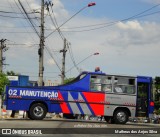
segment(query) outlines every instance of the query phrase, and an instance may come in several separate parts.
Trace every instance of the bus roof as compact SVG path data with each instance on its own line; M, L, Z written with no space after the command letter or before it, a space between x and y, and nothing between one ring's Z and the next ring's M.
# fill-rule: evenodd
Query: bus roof
M117 76L126 77L130 77L142 79L152 79L152 77L150 76L144 76L136 75L138 76L132 75L118 74L108 74L101 72L103 71L94 72L84 71L79 75L85 74L98 75L112 76Z

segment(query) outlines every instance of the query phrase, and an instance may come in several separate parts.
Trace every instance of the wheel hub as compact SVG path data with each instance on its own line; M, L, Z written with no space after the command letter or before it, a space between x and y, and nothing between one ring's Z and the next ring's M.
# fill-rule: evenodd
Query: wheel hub
M44 112L42 107L38 106L34 108L33 112L35 116L40 117L42 116Z
M117 113L117 118L120 122L124 122L126 119L126 114L124 112L121 112Z

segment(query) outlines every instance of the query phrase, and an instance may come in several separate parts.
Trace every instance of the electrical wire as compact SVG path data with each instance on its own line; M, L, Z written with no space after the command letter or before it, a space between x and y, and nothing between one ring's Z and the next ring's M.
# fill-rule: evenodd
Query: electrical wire
M11 11L13 12L10 11L4 11L0 10L0 13L4 13L9 14L7 13L16 14L21 14L23 13L15 12ZM35 14L31 12L31 13L28 12L28 14L33 14Z
M64 40L64 36L60 30L54 22L54 21L51 15L50 11L48 11L50 18L53 24L57 30L62 40Z
M72 50L71 45L68 45L68 46L70 57L72 61L74 66L77 70L79 72L80 72L78 66L76 64Z
M49 7L47 7L50 18L51 18L51 20L53 24L58 32L62 39L63 41L65 38L62 32L61 31L56 19L55 15L54 14L53 9L49 0L48 1L48 2L47 6L50 5L50 7L52 11L52 16L49 9ZM76 65L76 64L73 54L72 49L70 49L71 47L69 49L69 45L67 41L67 45L69 50L69 54L72 61L75 67L76 67L78 71L79 73L79 70L77 66ZM66 76L65 74L65 78L68 78ZM52 17L53 14L53 19Z
M34 17L36 18L38 23L40 23L40 22L36 16L34 11L33 13ZM27 4L31 11L32 11L32 9L29 4L27 0L25 0Z
M67 29L71 29L82 28L86 28L93 27L95 28L81 30L69 31L68 30L66 31L61 30L63 31L61 32L80 32L91 31L95 30L100 29L114 25L120 22L124 22L129 20L133 20L134 19L143 17L159 13L160 11L150 13L143 15L141 14L143 14L159 6L160 6L160 4L156 4L158 5L155 5L152 7L139 13L127 18L115 21L98 24L94 24L85 26L74 27L70 28L65 28ZM64 28L63 28L61 29L66 29ZM96 26L101 26L99 27ZM54 32L56 31L55 29Z
M24 17L18 17L6 15L0 15L1 17L10 18L17 18L24 19L28 19ZM30 19L37 19L35 18L28 18Z
M62 29L62 32L83 32L96 30L101 29L115 25L119 23L120 22L125 22L126 21L135 19L140 18L147 16L149 16L155 14L160 13L160 11L156 11L158 12L155 12L147 14L132 18L133 19L125 19L117 21L105 23L107 24L100 27L97 27L89 29L77 30L73 31L75 30L71 31L63 31ZM96 26L96 25L95 24L95 26Z
M18 28L22 29L20 28L24 29L21 27L30 28L32 27L30 26L8 26L4 25L6 26L0 25L1 28L9 29L12 28L17 29ZM34 27L38 27L40 26L36 26Z
M21 9L18 5L16 1L14 0L15 5L17 6L19 10L22 14L24 16L25 18L25 16ZM28 32L27 26L26 28L24 24L22 21L21 21L20 21L23 26L26 30ZM33 39L35 38L30 35L28 36L32 38L30 39L34 40L32 41L36 43L35 41L37 40ZM6 0L9 2L10 6L13 10L14 12L14 9L12 5L12 3L11 5L9 0ZM26 21L30 24L27 18ZM32 26L31 27L32 29Z
M50 18L52 23L57 30L62 40L64 40L64 38L65 38L60 29L58 26L57 20L56 19L54 15L54 14L50 1L48 0L48 3L46 3L47 7L47 12L48 10L49 16ZM54 17L54 19L53 19L49 9L49 5L51 7L52 13Z
M50 35L51 35L58 29L59 29L69 21L79 13L83 10L89 6L86 6L84 7L78 11L78 12L73 15L67 20L63 23L55 30L46 36L47 39Z
M55 59L50 51L49 47L45 46L45 49L54 61L60 71L61 73L62 71L60 67Z
M13 32L14 31L10 32L0 32L1 33L23 33L21 34L26 33L36 33L34 32L17 32L19 31L15 32L17 31Z
M25 14L29 21L32 26L32 28L33 28L35 32L38 36L40 39L40 35L34 26L34 25L32 21L27 13L25 9L20 1L21 0L18 0L19 3Z

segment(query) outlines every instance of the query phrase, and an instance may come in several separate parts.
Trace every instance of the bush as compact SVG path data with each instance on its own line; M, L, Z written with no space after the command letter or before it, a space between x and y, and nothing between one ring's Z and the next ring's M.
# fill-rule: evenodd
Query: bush
M160 115L160 107L157 111L157 115Z
M160 115L160 102L158 101L153 102L155 103L155 110L158 115Z
M9 84L9 80L7 78L5 74L1 73L0 74L0 96L4 91L4 87Z

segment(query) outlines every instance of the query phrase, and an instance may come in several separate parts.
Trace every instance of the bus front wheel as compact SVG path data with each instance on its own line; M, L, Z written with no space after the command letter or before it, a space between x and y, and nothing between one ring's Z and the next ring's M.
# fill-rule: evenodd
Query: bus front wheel
M35 103L37 104L33 104L31 107L29 111L29 115L30 119L37 120L41 120L45 118L47 111L46 106L44 104L40 103Z
M125 124L128 120L129 116L127 112L128 111L123 110L119 110L121 109L117 110L114 114L114 120L116 124Z

